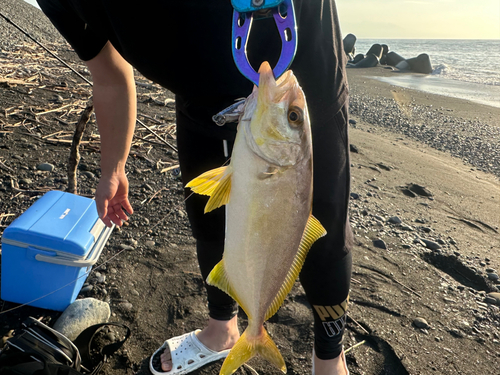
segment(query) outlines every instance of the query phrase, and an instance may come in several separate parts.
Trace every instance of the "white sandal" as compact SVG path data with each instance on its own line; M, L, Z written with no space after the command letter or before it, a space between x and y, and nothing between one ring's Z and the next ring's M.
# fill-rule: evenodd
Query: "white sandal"
M149 365L151 373L155 375L183 375L195 370L211 362L227 357L230 351L230 349L217 352L210 349L201 343L197 337L197 333L202 331L200 329L192 332L166 340L160 348L151 356ZM161 365L160 356L168 345L170 350L172 359L172 369L167 372L161 371Z

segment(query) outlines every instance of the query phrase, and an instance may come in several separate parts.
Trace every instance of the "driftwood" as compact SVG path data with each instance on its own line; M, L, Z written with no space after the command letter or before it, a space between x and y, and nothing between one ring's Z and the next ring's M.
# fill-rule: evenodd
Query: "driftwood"
M76 127L72 142L69 160L68 165L68 185L67 192L77 194L77 174L76 172L78 164L80 160L79 146L84 132L87 124L94 109L92 97L82 113Z

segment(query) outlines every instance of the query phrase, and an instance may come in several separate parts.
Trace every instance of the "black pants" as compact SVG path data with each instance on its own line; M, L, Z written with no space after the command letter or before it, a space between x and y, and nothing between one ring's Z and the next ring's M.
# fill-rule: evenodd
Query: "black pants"
M320 359L336 358L341 352L350 284L352 235L348 217L348 203L350 186L347 87L345 75L345 60L335 7L332 0L295 0L299 44L295 59L291 67L306 95L312 127L314 169L314 182L313 214L327 230L327 235L316 242L310 250L300 275L300 279L312 308L315 324L315 352ZM213 95L177 95L177 138L181 170L184 183L211 169L224 165L229 160L224 156L223 139L227 141L230 156L236 132L236 125L226 125L220 128L211 121L211 117L232 103L236 98L250 95L251 85L241 87L239 77L235 77L233 86L227 88L227 92L239 91L241 95L230 97L218 94L221 88L216 88ZM186 202L188 215L197 244L198 258L201 272L205 280L211 270L222 258L225 222L225 209L219 209L203 214L208 197L193 194ZM273 19L254 21L248 49L249 61L258 67L262 61L275 62L281 47ZM209 310L211 318L222 320L232 319L237 310L233 300L215 287L207 286ZM234 62L223 60L214 69L225 69L230 72L229 64Z
M341 352L342 336L345 324L345 313L350 284L351 268L350 250L352 242L352 236L348 222L347 205L349 194L349 166L347 132L347 110L345 106L329 121L313 127L314 169L314 189L313 214L325 227L328 234L316 242L311 249L300 275L300 279L313 310L315 321L315 349L319 358L327 359L336 357ZM182 111L178 105L177 118L177 139L182 176L184 184L206 171L223 165L229 161L224 155L223 141L196 131L190 119ZM197 250L200 269L204 279L221 259L224 247L225 210L222 208L203 214L208 197L194 194L186 190L186 206L194 236L197 240ZM229 296L215 287L206 285L207 289L210 317L219 320L229 320L237 313L237 306ZM230 155L236 130L227 140Z

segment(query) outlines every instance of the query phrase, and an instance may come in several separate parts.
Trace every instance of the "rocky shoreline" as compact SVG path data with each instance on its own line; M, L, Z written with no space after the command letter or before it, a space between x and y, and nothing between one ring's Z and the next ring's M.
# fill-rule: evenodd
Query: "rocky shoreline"
M376 75L396 74L379 68L349 70L351 126L350 132L352 177L351 218L356 240L348 324L345 345L350 374L496 374L500 356L499 209L499 128L500 110L459 100L398 88L368 77ZM91 297L110 304L112 321L124 322L132 328L132 337L102 370L105 375L148 374L148 358L165 339L202 327L206 319L205 294L196 261L195 248L183 206L183 190L177 171L177 153L139 125L128 165L133 213L128 226L113 233L97 266L88 278L79 298ZM74 128L91 95L89 86L16 31L0 21L1 46L0 63L0 233L48 189L66 190L69 147ZM298 282L280 310L266 325L284 357L290 374L310 374L310 355L312 348L312 318L301 286ZM166 141L176 144L172 95L137 74L140 118ZM97 128L93 117L84 132L78 176L78 194L92 196L100 173ZM0 337L7 337L28 316L33 316L52 326L61 313L0 301ZM16 8L17 21L22 22L21 10L32 14L23 25L27 30L44 21L39 11L19 0L0 0L2 12ZM45 41L86 77L88 72L56 34ZM280 373L258 358L250 363L259 373L276 374ZM208 375L219 371L219 362L195 372ZM246 326L246 317L240 313L241 328ZM107 339L121 334L109 330ZM245 367L237 372L251 374Z

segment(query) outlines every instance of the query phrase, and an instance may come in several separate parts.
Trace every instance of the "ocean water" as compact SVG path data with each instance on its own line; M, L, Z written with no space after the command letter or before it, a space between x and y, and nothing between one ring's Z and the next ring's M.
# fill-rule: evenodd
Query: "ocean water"
M377 77L379 79L395 85L427 92L464 99L500 108L500 40L444 40L434 39L430 40L418 39L358 39L356 43L356 53L366 53L372 45L376 43L389 45L389 50L397 53L405 58L415 57L422 53L426 53L430 56L433 69L432 75L416 75L396 74L392 77Z

